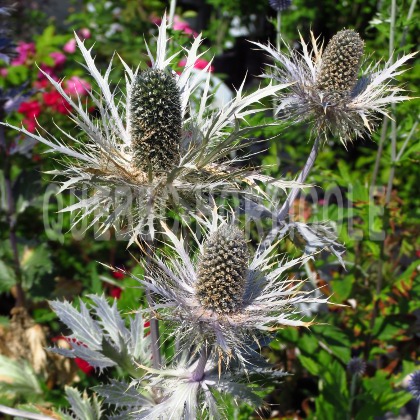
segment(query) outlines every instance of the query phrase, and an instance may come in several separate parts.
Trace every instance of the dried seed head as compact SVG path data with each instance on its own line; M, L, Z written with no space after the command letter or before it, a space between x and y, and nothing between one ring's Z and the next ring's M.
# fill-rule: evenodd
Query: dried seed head
M182 122L180 92L173 77L166 71L151 69L138 74L132 88L129 107L130 123L130 130L135 164L138 168L146 171L150 168L156 172L169 171L179 162L179 147L181 140L181 126Z
M196 293L203 307L221 314L225 314L232 313L238 310L242 304L245 287L246 275L249 255L247 245L244 237L241 231L232 225L223 225L209 237L204 245L204 251L198 266L198 278L196 288Z
M353 30L342 30L333 36L322 55L322 63L320 72L317 79L317 88L326 93L329 99L336 101L343 99L349 96L356 82L361 63L361 59L363 54L364 44L358 33Z

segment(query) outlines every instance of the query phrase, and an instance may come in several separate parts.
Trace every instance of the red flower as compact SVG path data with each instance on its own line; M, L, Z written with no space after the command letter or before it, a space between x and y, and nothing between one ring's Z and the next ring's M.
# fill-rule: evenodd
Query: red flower
M92 366L86 361L80 358L76 357L75 356L74 360L79 369L81 369L85 374L89 375L93 373L94 369L94 367ZM79 341L73 338L62 336L57 336L50 339L54 342L58 342L62 340L67 343L73 342L83 346L88 347Z
M69 110L66 103L58 92L54 91L52 92L45 92L43 95L44 102L47 106L51 107L58 112L65 115L69 113Z
M109 285L108 288L109 292L109 296L118 299L121 297L122 290L120 287L112 285ZM114 279L118 280L122 280L125 276L123 272L119 271L113 271L111 274Z
M35 118L39 116L41 112L41 107L40 103L34 100L32 101L24 102L19 106L18 111L19 112L23 114L28 118L34 119Z

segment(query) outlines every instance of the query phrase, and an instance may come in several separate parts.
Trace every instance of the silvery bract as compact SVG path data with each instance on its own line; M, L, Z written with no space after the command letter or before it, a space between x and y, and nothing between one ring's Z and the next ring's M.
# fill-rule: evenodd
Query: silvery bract
M277 94L278 100L276 112L279 118L292 122L310 121L313 125L313 135L326 138L329 133L337 136L344 145L356 137L372 131L378 114L387 115L386 107L393 103L400 102L411 98L401 95L402 89L392 84L392 80L404 71L398 69L416 54L414 53L403 56L394 63L391 58L381 69L378 63L363 67L363 42L358 34L352 30L342 30L331 39L324 52L311 32L311 46L301 38L302 53L286 45L286 53L279 51L272 46L254 43L267 52L275 62L269 66L272 71L264 76L280 83L291 83L288 89Z
M247 116L261 110L251 106L283 89L285 85L270 85L244 96L242 83L233 99L218 111L211 108L212 93L209 88L211 79L210 64L201 72L204 76L199 78L193 64L202 54L197 53L202 40L200 34L193 42L190 48L184 48L170 57L166 57L167 37L167 22L164 16L157 39L156 58L148 50L152 68L144 71L132 71L120 57L126 72L126 94L110 86L111 63L103 76L97 68L90 51L76 35L77 44L86 62L85 66L97 85L98 91L87 92L99 113L97 118L88 113L86 106L80 98L76 101L63 90L61 83L44 74L71 108L71 117L80 130L77 134L70 134L56 126L65 140L58 138L44 130L42 135L28 132L25 128L12 127L50 147L50 152L57 152L67 156L63 161L65 169L52 172L67 177L59 192L74 187L87 192L86 196L64 210L79 212L75 223L91 215L91 226L100 221L103 231L112 226L125 232L131 243L139 235L145 233L153 235L155 218L164 218L168 207L178 209L196 209L198 204L203 204L202 192L239 191L245 186L259 190L256 180L274 184L282 188L290 186L287 182L276 181L263 175L233 166L239 158L232 158L232 152L243 146L243 139L253 127L240 127L239 122ZM182 51L186 53L186 64L180 76L169 68ZM202 91L199 107L191 105L190 100L200 82Z
M214 209L212 222L208 220L203 242L196 238L197 254L192 259L185 250L185 243L182 238L178 239L165 225L164 228L168 247L173 251L164 258L156 257L154 266L148 276L139 280L156 299L151 308L161 319L171 321L174 326L174 335L187 348L192 345L199 347L205 343L216 347L220 358L227 361L234 357L246 366L248 353L255 353L250 343L279 328L286 326L310 326L312 322L303 320L298 308L301 303L325 303L328 299L312 297L312 291L301 291L304 281L286 277L285 273L290 269L299 266L313 256L306 256L290 260L285 258L278 260L272 255L277 244L272 245L262 252L256 251L252 257L248 255L247 245L240 231L230 222L219 217Z

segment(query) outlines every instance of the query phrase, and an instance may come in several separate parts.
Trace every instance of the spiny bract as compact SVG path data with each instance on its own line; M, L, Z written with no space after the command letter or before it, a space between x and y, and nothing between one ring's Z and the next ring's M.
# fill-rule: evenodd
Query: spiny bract
M239 309L242 303L245 286L247 268L249 255L246 242L241 231L237 228L231 225L223 225L209 237L204 245L204 251L198 266L198 278L196 286L196 292L203 307L214 311L221 314L232 313Z

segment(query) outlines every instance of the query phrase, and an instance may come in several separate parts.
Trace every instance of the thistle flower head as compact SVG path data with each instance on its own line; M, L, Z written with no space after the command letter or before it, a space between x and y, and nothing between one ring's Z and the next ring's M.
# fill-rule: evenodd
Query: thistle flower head
M322 61L316 83L316 87L321 91L323 91L330 101L338 102L346 99L351 96L352 91L356 83L363 53L364 44L358 33L353 30L342 30L333 36L322 55Z
M155 172L165 171L167 172L179 164L182 126L181 103L181 95L174 76L167 71L156 69L151 69L137 74L132 85L129 105L131 117L129 121L134 164L141 170L147 171L149 167Z
M248 265L248 251L246 242L241 231L234 226L225 224L221 226L213 233L209 237L204 244L203 251L197 269L196 293L201 304L206 309L215 311L216 313L223 314L233 313L240 309L243 301L246 279L246 273Z
M292 122L311 121L313 135L327 138L329 134L338 137L344 146L355 137L370 133L375 125L378 114L387 115L386 109L388 105L410 99L400 93L404 90L390 84L391 80L404 71L399 68L416 54L407 54L394 63L392 57L381 70L378 64L372 64L362 68L364 43L355 30L342 30L332 37L324 52L311 32L311 46L301 38L302 52L298 52L286 45L287 53L277 51L273 46L254 43L269 54L275 63L269 66L271 72L263 76L284 83L292 83L289 88L278 94L277 114L279 118Z
M272 8L273 9L278 12L279 11L283 11L287 9L291 6L292 2L291 0L269 0L269 3Z
M413 395L416 400L420 401L420 370L418 370L412 374L408 385L408 391Z
M256 179L285 188L291 185L235 166L237 158L231 158L233 152L243 146L243 139L250 129L239 125L241 119L259 110L249 108L266 97L274 94L286 86L277 84L258 89L249 95L243 95L243 84L238 90L235 97L221 109L211 109L211 73L207 71L211 63L201 70L194 69L194 64L202 54L198 53L202 35L197 36L189 48L180 47L179 52L167 58L167 22L165 16L159 28L155 57L148 48L151 69L133 72L121 58L126 74L126 91L110 88L111 63L103 76L96 66L91 52L76 35L76 41L86 63L86 68L97 84L97 89L87 93L97 110L98 117L90 115L81 99L75 100L65 92L61 84L44 73L72 110L70 116L81 131L74 135L63 131L57 125L56 130L65 140L56 137L45 130L41 133L30 133L25 128L12 127L49 146L50 151L65 155L63 162L65 169L52 172L67 179L59 192L71 188L87 191L81 201L63 210L79 212L74 224L94 214L92 225L99 221L103 232L111 227L129 239L131 244L138 235L147 234L153 236L156 219L166 217L167 208L185 210L206 204L203 198L209 191L216 193L221 190L240 191L242 186L258 191ZM182 52L186 52L185 65L180 75L170 69L171 64ZM198 87L202 88L199 106L192 106L191 98Z
M348 372L352 375L362 376L365 373L366 369L366 365L365 361L357 357L354 357L348 362L347 367Z
M303 281L283 277L284 273L291 268L299 265L311 256L303 257L292 260L275 261L272 255L275 244L263 252L255 252L253 256L249 256L247 245L240 230L231 224L234 222L218 217L214 211L212 221L207 221L204 242L197 240L198 254L192 259L185 251L183 238L179 239L164 225L164 230L168 240L168 245L174 252L164 258L156 257L155 268L146 278L138 280L157 298L151 306L151 310L158 313L160 318L170 321L174 326L174 334L187 348L204 343L215 345L221 358L235 357L243 363L255 351L249 343L249 337L257 338L284 326L308 326L312 324L301 319L299 304L304 303L326 303L326 299L313 297L310 292L301 291Z

